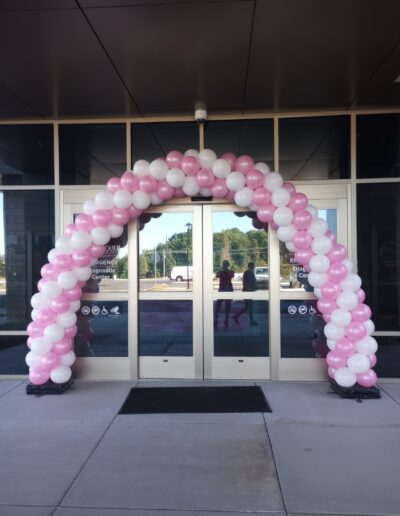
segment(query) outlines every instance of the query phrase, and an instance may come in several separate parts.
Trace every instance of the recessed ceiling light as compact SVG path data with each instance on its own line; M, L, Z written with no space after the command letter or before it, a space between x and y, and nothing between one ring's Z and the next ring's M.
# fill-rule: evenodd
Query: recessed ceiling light
M400 74L395 80L394 82L396 83L400 83Z

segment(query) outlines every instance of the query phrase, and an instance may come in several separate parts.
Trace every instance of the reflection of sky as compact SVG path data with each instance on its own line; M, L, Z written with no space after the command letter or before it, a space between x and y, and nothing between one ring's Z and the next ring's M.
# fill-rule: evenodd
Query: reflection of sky
M4 208L3 204L4 194L0 193L0 255L4 255L5 251L4 232Z

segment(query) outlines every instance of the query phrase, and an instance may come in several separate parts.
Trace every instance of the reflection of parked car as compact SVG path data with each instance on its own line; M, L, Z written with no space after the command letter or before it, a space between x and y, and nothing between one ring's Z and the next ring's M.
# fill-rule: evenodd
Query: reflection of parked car
M255 275L257 287L264 286L264 287L268 285L269 279L269 271L268 267L255 267Z
M193 270L192 266L174 266L171 271L170 278L171 280L176 281L183 281L188 279L191 280L192 278Z

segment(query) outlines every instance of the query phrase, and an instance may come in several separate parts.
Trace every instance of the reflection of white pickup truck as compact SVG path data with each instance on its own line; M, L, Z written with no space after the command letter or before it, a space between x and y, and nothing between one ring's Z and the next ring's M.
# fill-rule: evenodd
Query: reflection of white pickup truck
M193 268L192 266L174 266L171 271L170 278L173 281L177 281L192 280Z

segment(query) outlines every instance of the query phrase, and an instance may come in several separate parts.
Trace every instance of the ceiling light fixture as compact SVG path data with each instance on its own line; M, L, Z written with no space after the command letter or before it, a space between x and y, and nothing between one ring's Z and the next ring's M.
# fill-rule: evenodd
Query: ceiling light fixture
M396 83L400 83L400 74L395 80L394 82Z

